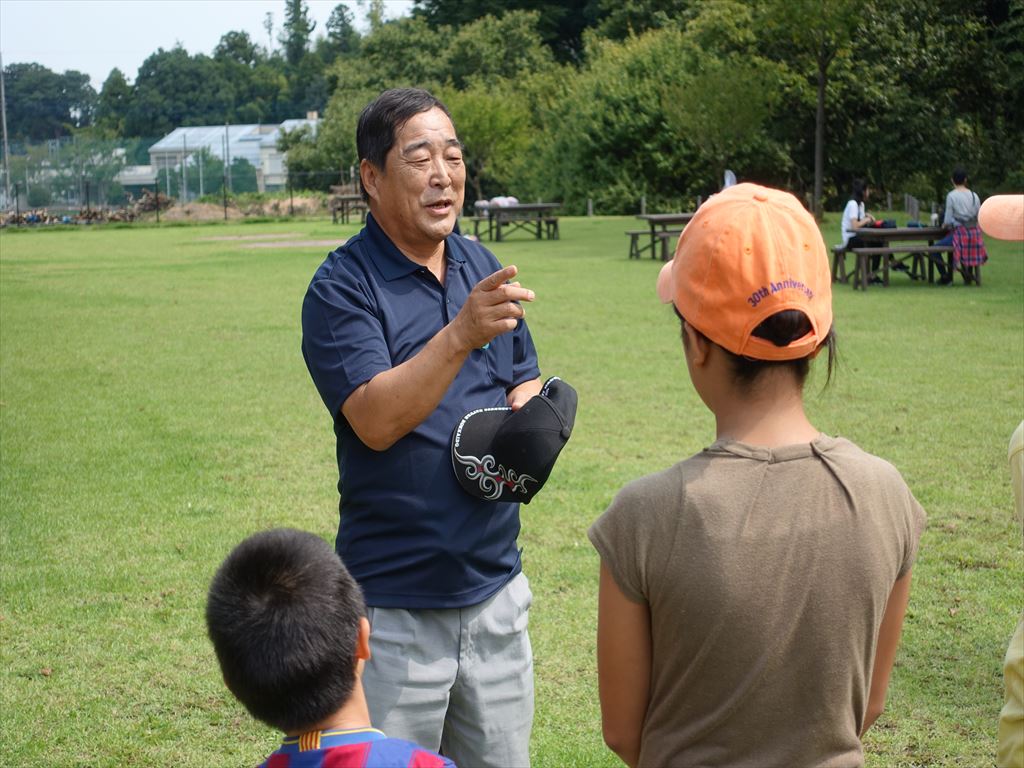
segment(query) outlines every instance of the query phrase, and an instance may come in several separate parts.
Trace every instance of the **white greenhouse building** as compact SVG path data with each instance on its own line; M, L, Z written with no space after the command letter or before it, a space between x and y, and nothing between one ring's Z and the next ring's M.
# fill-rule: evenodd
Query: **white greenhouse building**
M277 151L277 140L284 131L292 131L301 126L308 125L315 136L319 123L317 113L311 113L304 119L292 119L279 124L257 124L179 127L149 147L150 164L158 176L166 169L179 170L184 162L191 166L202 159L199 150L204 149L211 155L230 165L238 159L245 160L256 169L257 188L259 192L278 191L287 186L287 170L284 154ZM199 195L201 190L188 190L188 197Z

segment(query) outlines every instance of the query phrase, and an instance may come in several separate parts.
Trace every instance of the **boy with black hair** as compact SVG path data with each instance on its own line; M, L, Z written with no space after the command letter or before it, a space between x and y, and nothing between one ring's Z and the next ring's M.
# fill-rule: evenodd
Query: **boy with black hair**
M263 768L455 768L453 763L410 742L389 738L371 726L361 679L363 665L369 657L369 625L360 588L330 546L316 535L290 529L277 529L255 534L238 545L220 566L210 586L206 611L208 630L227 686L253 716L287 734L280 748L263 763Z

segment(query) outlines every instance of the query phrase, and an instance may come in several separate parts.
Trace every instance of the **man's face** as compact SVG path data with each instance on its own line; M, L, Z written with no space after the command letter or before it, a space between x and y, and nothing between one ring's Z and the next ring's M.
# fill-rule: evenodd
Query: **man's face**
M386 157L383 172L363 160L364 184L374 204L373 213L387 233L399 246L414 249L435 246L452 232L464 200L465 171L461 147L450 119L438 107L412 116L397 133L394 144Z

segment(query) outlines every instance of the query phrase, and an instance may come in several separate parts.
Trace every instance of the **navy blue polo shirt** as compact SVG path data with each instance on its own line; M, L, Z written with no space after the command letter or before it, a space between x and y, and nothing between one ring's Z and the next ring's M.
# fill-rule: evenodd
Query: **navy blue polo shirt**
M318 391L334 420L339 471L340 523L335 548L364 592L368 606L396 608L451 608L477 604L494 593L521 570L517 540L520 527L518 504L487 502L468 495L456 481L450 457L450 435L461 417L473 409L507 405L506 391L539 376L536 352L525 321L482 348L471 352L437 408L420 425L385 451L373 451L360 441L340 411L343 403L361 384L415 356L458 313L476 283L501 268L495 256L478 244L455 234L445 240L446 278L443 286L429 270L404 257L370 215L365 229L327 257L312 279L302 307L303 356Z

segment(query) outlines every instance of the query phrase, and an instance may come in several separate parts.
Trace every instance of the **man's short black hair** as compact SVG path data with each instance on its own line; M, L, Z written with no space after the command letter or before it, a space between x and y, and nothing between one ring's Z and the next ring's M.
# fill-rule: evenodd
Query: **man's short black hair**
M952 181L957 185L962 185L966 183L968 176L967 171L962 167L957 166L952 173Z
M356 132L357 153L360 161L364 159L383 172L387 155L393 146L397 134L409 119L416 115L436 108L452 119L449 110L441 101L425 90L416 88L388 89L364 107L359 117ZM360 179L360 191L365 202L369 197Z
M255 534L242 542L229 554L212 579L206 609L207 627L227 686L255 718L286 732L305 731L337 711L351 695L354 686L358 628L366 610L360 589L330 545L313 534L291 529L276 529Z

